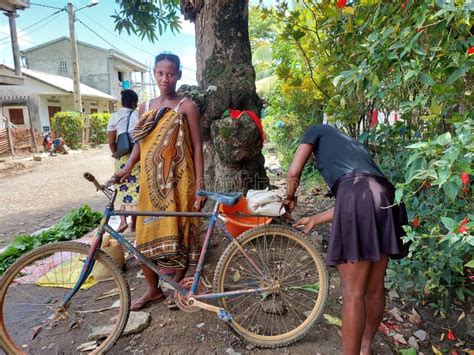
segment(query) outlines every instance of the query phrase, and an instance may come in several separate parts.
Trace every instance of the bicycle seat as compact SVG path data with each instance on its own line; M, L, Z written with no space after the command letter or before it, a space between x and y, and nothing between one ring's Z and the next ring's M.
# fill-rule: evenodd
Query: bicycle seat
M230 206L234 206L239 200L242 196L242 193L238 192L221 193L199 190L198 192L197 190L197 195L206 197L207 198L223 204L226 205Z

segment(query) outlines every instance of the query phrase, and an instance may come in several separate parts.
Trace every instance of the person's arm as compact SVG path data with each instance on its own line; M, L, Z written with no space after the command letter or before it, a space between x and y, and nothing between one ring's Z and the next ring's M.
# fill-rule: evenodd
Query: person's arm
M108 143L110 150L112 153L113 154L115 153L117 148L116 143L116 141L117 131L115 130L111 131L108 131Z
M193 158L196 181L196 190L205 190L204 168L204 164L202 143L200 119L200 113L195 103L191 100L187 100L183 102L182 107L183 111L186 115L190 131L193 148ZM196 196L196 200L195 209L200 210L203 208L206 201L206 198L202 196Z
M307 233L317 225L331 221L333 218L334 210L334 206L333 208L315 215L310 216L302 218L297 222L292 227L303 228L303 233Z
M299 185L301 174L304 167L306 163L311 155L313 151L313 146L310 144L300 144L297 149L294 156L289 168L287 177L286 186L286 196L284 200L283 204L288 212L291 213L296 206L296 199L295 194Z
M134 166L140 159L140 147L138 143L135 143L134 145L131 153L129 159L123 168L114 174L118 181L122 182L129 176L130 176Z

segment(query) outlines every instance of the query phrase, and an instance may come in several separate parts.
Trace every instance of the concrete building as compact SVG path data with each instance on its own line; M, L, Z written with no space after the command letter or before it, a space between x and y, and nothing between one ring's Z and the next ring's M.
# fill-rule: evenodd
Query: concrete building
M79 41L77 41L78 48L79 64L80 82L98 90L113 96L120 101L120 93L123 88L123 82L128 81L132 89L141 92L144 74L147 70L146 66L123 53L112 49L106 49L93 45ZM72 74L71 47L70 39L67 37L62 37L46 43L21 51L21 55L23 63L26 68L71 78Z
M24 85L0 85L0 116L3 116L17 127L29 128L33 128L41 132L50 131L50 119L57 111L74 111L73 86L73 81L69 78L57 75L29 69L22 69ZM86 113L97 113L110 112L109 109L116 100L113 96L93 88L85 84L81 84L81 94L84 111ZM0 64L0 76L10 76L14 74L14 69ZM5 121L0 119L0 129L5 128Z

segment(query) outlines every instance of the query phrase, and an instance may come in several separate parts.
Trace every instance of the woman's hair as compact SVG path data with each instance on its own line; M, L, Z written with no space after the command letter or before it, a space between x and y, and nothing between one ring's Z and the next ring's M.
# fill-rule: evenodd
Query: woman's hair
M133 105L138 103L138 96L136 92L128 89L126 90L121 91L121 102L123 107L132 108Z
M179 71L181 70L180 59L177 55L170 53L161 53L155 57L155 68L157 64L157 63L163 61L163 60L167 60L173 63L176 67L177 71Z

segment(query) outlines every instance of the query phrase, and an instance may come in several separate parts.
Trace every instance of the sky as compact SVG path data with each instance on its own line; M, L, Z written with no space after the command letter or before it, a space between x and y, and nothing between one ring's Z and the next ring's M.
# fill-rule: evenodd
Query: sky
M194 30L195 25L182 19L182 28L180 33L172 34L169 30L154 43L147 40L142 40L133 34L129 35L125 32L119 33L114 30L114 22L111 17L119 8L115 0L99 0L96 6L82 9L76 13L77 18L93 29L110 44L107 43L76 20L76 36L78 40L108 49L112 48L111 44L133 58L144 64L150 66L156 55L164 51L169 51L178 55L182 63L183 77L179 84L196 84L196 70ZM20 50L24 50L63 36L69 36L68 17L66 11L61 12L33 26L31 26L57 11L46 6L62 8L66 6L67 0L32 0L30 8L18 12L19 17L16 18ZM13 67L13 59L11 47L8 17L0 15L0 63ZM91 0L72 0L74 7L79 8L88 5ZM251 3L258 3L258 0L252 0ZM265 4L272 1L265 0Z

